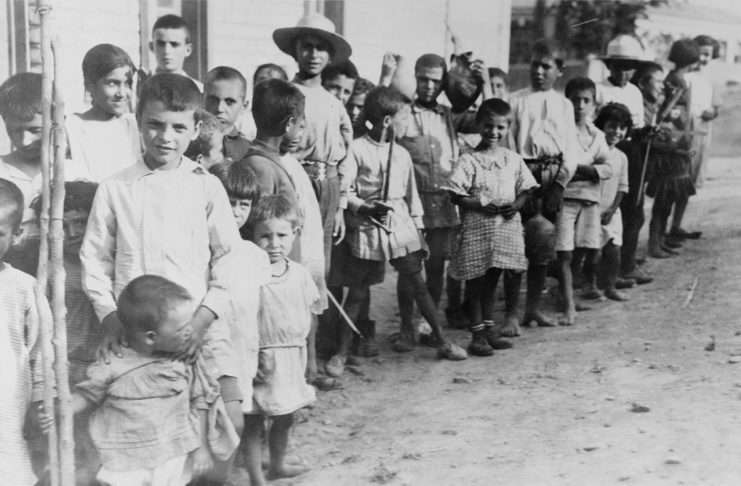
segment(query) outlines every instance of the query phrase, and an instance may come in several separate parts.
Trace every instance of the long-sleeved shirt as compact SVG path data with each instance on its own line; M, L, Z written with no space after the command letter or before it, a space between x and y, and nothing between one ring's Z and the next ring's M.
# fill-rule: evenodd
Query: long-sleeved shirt
M604 106L611 102L621 103L629 109L631 116L634 128L640 128L644 126L643 96L639 88L631 83L628 83L622 87L614 85L608 78L596 86L596 108L595 113Z
M84 287L100 320L117 309L115 299L130 281L143 274L156 274L176 282L186 288L194 298L218 316L228 307L229 291L223 276L234 263L235 247L241 243L225 190L219 181L202 167L184 156L179 166L172 170L149 169L142 160L100 184L93 203L81 252Z
M575 171L579 158L573 107L572 103L561 94L552 89L545 91L535 91L529 87L512 93L510 100L512 108L512 121L508 143L510 148L526 160L563 155L563 164L555 182L565 188Z
M618 192L629 193L628 168L628 163L627 156L619 149L614 147L610 149L607 158L606 163L612 167L612 176L602 182L601 188L600 207L603 211L611 207Z
M596 170L599 181L588 180L570 181L566 187L563 194L564 198L575 199L597 203L600 199L600 187L601 181L608 179L612 176L612 166L605 163L607 155L610 150L605 139L604 133L591 123L588 123L584 135L577 133L577 139L579 143L579 150L581 157L576 164L581 165L590 165Z

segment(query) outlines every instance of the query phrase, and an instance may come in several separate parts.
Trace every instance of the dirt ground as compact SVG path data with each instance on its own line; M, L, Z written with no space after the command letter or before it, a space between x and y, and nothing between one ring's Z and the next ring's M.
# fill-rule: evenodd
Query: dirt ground
M657 281L630 291L630 303L597 303L592 311L580 313L578 324L572 328L526 329L510 350L496 352L495 356L454 363L435 360L433 349L421 347L409 354L394 354L385 339L398 326L393 280L373 290L372 315L380 324L381 357L364 361L357 372L343 377L344 389L321 393L314 408L306 412L292 437L291 453L313 468L311 472L297 479L279 481L276 485L357 485L368 484L415 485L473 484L550 485L741 485L741 341L741 248L735 244L741 234L741 221L734 216L741 201L741 145L734 130L741 118L739 94L728 99L730 108L715 125L717 134L707 184L691 202L685 227L704 231L702 239L686 244L681 256L662 261L650 260L645 266ZM468 343L468 332L452 331L458 343Z

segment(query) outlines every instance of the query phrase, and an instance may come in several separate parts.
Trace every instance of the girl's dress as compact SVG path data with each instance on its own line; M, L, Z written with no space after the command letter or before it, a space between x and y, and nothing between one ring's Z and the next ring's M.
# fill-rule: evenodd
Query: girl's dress
M272 277L270 283L262 287L260 291L259 331L260 339L260 346L257 375L254 381L253 409L247 413L274 416L289 414L315 401L315 390L306 382L305 375L307 363L307 353L306 340L311 329L312 313L318 314L322 312L319 292L309 271L296 262L287 259L287 268L283 275Z
M526 270L528 262L525 253L523 229L519 213L508 221L502 216L461 208L462 223L454 244L449 272L450 276L457 280L468 280L483 276L491 268L518 270ZM493 151L476 151L464 154L460 159L449 181L449 190L457 195L478 197L483 205L493 204L497 206L511 205L521 193L539 187L521 157L513 151L497 146Z

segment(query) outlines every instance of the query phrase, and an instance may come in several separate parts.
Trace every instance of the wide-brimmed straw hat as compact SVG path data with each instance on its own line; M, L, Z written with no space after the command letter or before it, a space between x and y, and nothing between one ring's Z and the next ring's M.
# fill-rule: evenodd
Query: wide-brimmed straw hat
M601 60L606 63L613 62L618 62L626 64L635 64L636 68L640 64L647 61L643 47L639 41L633 36L623 34L617 36L608 43L605 56L601 57Z
M327 42L332 52L332 63L336 64L348 59L352 53L352 49L350 45L343 37L336 33L336 28L333 22L324 16L317 13L312 13L299 19L296 26L276 29L273 33L273 39L275 43L281 51L294 57L296 53L295 44L296 38L302 35L313 35Z

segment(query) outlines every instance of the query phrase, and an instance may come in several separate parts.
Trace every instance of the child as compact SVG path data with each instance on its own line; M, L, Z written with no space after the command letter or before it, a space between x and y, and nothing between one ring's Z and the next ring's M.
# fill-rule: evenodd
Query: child
M16 245L20 245L30 238L38 239L39 232L38 223L29 205L41 191L41 163L40 154L42 131L41 100L41 75L37 73L19 73L8 78L0 87L0 112L9 138L15 150L9 154L0 157L0 178L13 182L22 192L26 204L21 225L22 233L16 240Z
M509 95L509 85L507 73L500 68L496 67L488 68L488 72L492 91L492 96L506 101Z
M169 14L158 18L153 25L152 34L152 40L149 44L149 48L155 55L157 66L156 73L173 73L182 75L192 80L197 86L200 92L203 92L203 84L188 75L184 69L185 59L191 55L193 48L191 42L189 26L180 16Z
M467 351L478 356L491 356L494 349L510 348L508 341L500 340L494 326L494 298L497 282L503 270L522 272L528 267L524 251L523 231L519 211L527 200L529 193L538 186L520 155L499 146L505 138L510 125L510 106L501 99L491 99L483 102L479 108L476 117L482 139L475 151L462 156L449 179L453 201L461 207L462 224L453 249L449 275L458 280L465 280L466 300L469 306L468 314L471 324L472 340ZM516 316L520 286L506 288L506 312L509 320Z
M196 303L185 288L165 278L154 275L142 275L128 283L118 297L118 313L128 345L121 350L121 356L111 356L108 362L99 360L88 368L86 380L78 384L72 398L72 409L77 414L93 407L89 423L89 432L101 458L102 465L95 478L103 484L186 484L194 477L201 476L212 468L211 435L215 427L210 422L210 408L219 406L218 385L209 377L202 358L191 364L172 358L188 348L193 330L191 320ZM227 435L232 450L236 447L238 438L232 429Z
M559 276L559 284L560 296L565 305L565 313L563 317L567 325L573 325L576 317L576 307L573 290L573 276L584 259L585 282L583 288L583 296L589 298L601 298L596 286L596 265L601 245L600 212L599 204L600 196L600 181L607 179L612 175L611 167L604 163L608 150L604 135L592 122L594 111L596 86L589 78L578 77L570 80L566 85L565 96L573 103L580 156L574 176L565 188L563 206L556 219L556 232L557 236L556 249L560 269Z
M221 124L215 116L205 110L198 110L196 117L201 126L198 135L189 145L184 155L207 169L224 159L223 149L226 139L221 129Z
M536 192L532 201L524 210L526 255L528 259L526 308L522 321L525 326L534 321L540 326L550 327L556 324L541 312L540 303L545 284L548 263L555 258L555 238L553 222L562 205L564 189L574 174L579 157L573 104L554 89L554 84L562 75L566 52L554 41L541 39L533 45L530 67L531 86L513 93L510 98L513 116L509 146L524 158L540 187Z
M3 391L0 395L0 467L5 484L24 485L36 484L36 480L32 468L29 448L24 438L23 429L30 403L41 400L41 392L37 385L42 379L39 337L40 313L44 312L50 320L48 307L38 308L35 288L35 280L30 276L14 268L4 261L4 255L22 232L21 226L25 207L22 191L13 183L5 179L0 179L0 311L3 317L0 322L0 367L3 371Z
M355 84L359 77L357 69L353 63L349 60L327 66L321 73L322 85L323 87L341 101L342 105L347 105L350 98L353 93Z
M96 194L80 256L83 268L83 284L104 329L104 336L99 347L100 355L110 358L110 352L120 355L121 324L118 317L115 299L130 281L144 273L155 273L181 282L199 304L191 318L190 342L179 358L194 359L205 339L207 349L212 337L227 333L226 324L219 318L229 309L230 289L228 284L230 272L240 264L234 251L240 241L224 190L220 183L202 167L183 155L188 145L198 134L200 124L196 122L196 112L201 106L201 93L190 79L175 73L155 74L143 84L137 113L145 152L132 166L101 183ZM242 416L234 360L229 350L213 349L208 371L218 377L227 410L237 430L241 429Z
M627 133L632 127L632 115L626 106L618 103L610 103L601 109L595 121L595 125L603 131L610 150L607 156L607 162L612 168L612 176L602 182L600 202L602 231L602 250L601 273L604 284L605 296L615 301L627 301L630 297L616 289L616 285L620 264L620 248L623 234L622 219L620 212L620 204L623 198L628 192L628 163L626 155L615 146L624 139Z
M135 116L131 113L132 82L135 69L133 63L127 53L119 47L109 44L99 44L89 50L83 59L82 68L86 92L90 92L92 107L84 113L76 113L67 117L65 123L71 159L67 167L72 178L89 180L95 182L99 182L124 169L140 156L142 148Z
M204 89L205 109L217 118L221 124L221 132L225 134L223 140L223 156L239 162L246 154L250 147L250 141L238 129L236 125L249 103L246 97L247 87L246 79L239 71L231 67L219 66L208 72Z
M643 63L645 55L642 47L639 41L631 35L621 34L612 39L607 45L606 54L602 59L610 73L606 80L597 85L597 92L596 101L598 111L602 107L611 102L621 103L630 110L634 126L638 128L642 127L644 122L643 102L640 90L630 81L636 70Z
M280 79L284 81L288 81L288 77L284 69L276 64L272 63L266 63L257 67L253 75L252 83L253 91L255 86L261 82L270 79ZM244 111L240 123L240 130L248 140L254 140L256 133L256 129L250 108Z
M291 466L284 463L294 412L315 401L315 391L306 381L307 350L306 341L311 329L312 315L320 313L318 291L309 272L299 264L287 258L300 223L297 208L280 195L268 195L262 197L253 210L251 219L253 242L268 253L272 275L269 283L260 289L259 333L260 337L259 366L255 380L251 409L246 417L245 439L247 451L247 465L251 485L265 485L262 469L262 433L266 416L273 420L267 439L270 450L270 467L267 479L291 477L304 473L306 468Z
M345 307L351 319L357 319L360 307L367 297L370 287L382 281L384 261L388 260L398 273L397 288L401 318L401 332L393 344L396 352L408 352L414 349L413 306L415 302L432 329L434 341L438 347L438 356L449 360L461 360L467 357L465 351L443 335L434 303L422 278L422 264L426 256L424 240L422 234L422 207L417 191L410 154L402 147L394 147L392 160L388 161L389 143L395 143L390 134L404 129L410 111L408 98L393 88L379 87L370 92L366 100L365 117L373 127L364 137L354 140L348 157L342 164L343 175L349 186L341 204L347 207L348 229L347 239L354 257L348 267L354 271L346 277L353 279ZM343 325L341 347L327 365L339 368L344 367L348 353L351 335Z
M354 138L358 138L367 132L367 128L362 117L362 113L365 103L366 96L376 85L364 78L358 78L354 86L352 94L345 106L349 116L352 125Z

